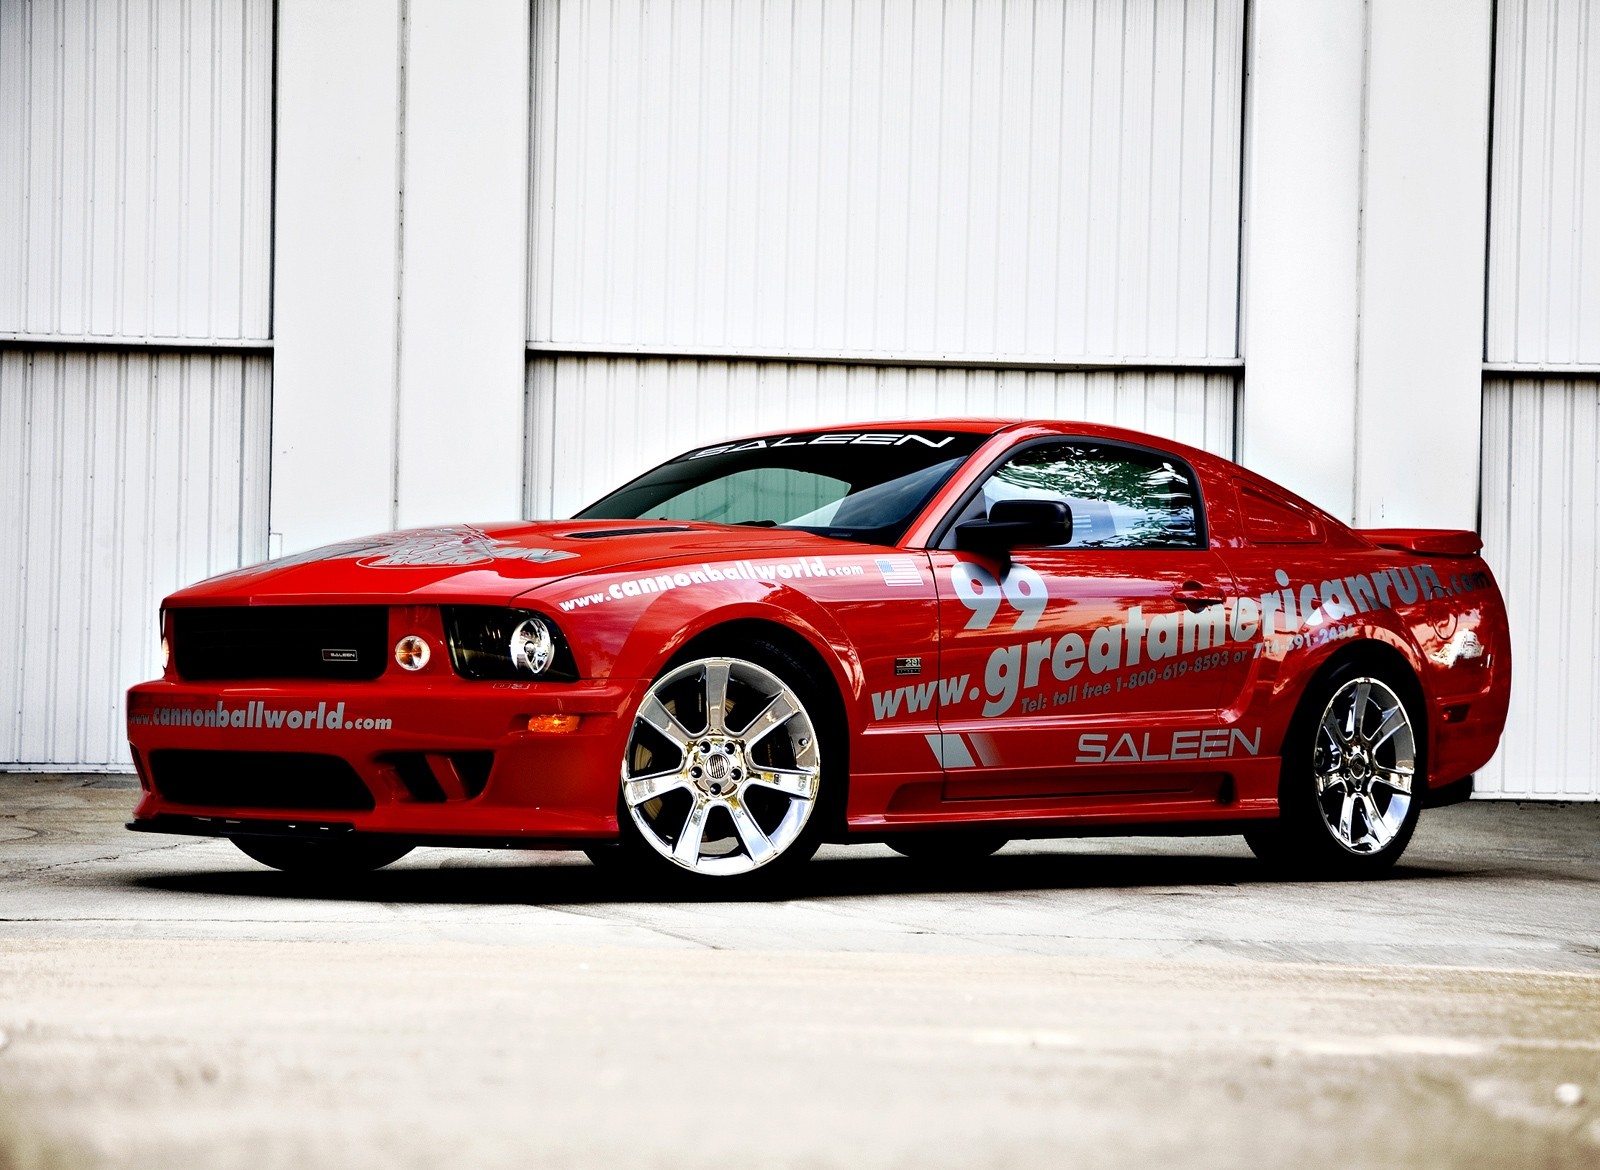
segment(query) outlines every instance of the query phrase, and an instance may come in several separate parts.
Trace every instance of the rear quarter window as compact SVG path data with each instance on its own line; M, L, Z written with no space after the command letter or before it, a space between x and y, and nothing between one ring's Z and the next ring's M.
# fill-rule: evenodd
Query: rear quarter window
M1235 479L1235 485L1246 538L1254 544L1319 544L1325 539L1322 527L1314 516L1284 497L1253 484Z

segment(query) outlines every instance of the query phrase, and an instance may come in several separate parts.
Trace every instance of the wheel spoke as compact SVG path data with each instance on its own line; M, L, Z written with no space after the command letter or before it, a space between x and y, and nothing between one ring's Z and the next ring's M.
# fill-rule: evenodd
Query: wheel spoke
M1353 693L1349 721L1349 734L1346 742L1353 742L1359 738L1364 720L1366 707L1370 696L1370 683L1361 680L1356 686Z
M1353 844L1355 839L1353 835L1353 815L1357 802L1357 795L1347 790L1342 798L1338 829L1341 836L1346 842Z
M698 796L679 834L673 850L673 857L681 863L693 868L698 861L708 816L712 806L708 800Z
M1380 834L1384 828L1384 821L1377 808L1376 802L1369 793L1363 793L1360 799L1367 828L1365 836L1381 847L1386 838Z
M632 777L623 783L624 798L629 807L636 807L668 792L687 787L689 783L679 770L675 769L646 775Z
M1336 769L1326 772L1317 774L1315 778L1319 795L1325 795L1330 789L1342 791L1346 785L1343 775Z
M730 675L729 664L722 661L710 661L705 665L704 680L707 731L712 734L722 734L726 728L725 720L728 684Z
M801 712L799 706L785 693L778 693L768 704L744 729L743 735L747 752L773 731Z
M1343 722L1331 705L1324 714L1322 722L1322 729L1336 747L1349 743L1344 731Z
M1408 720L1403 706L1397 706L1392 710L1388 712L1380 726L1371 738L1368 746L1371 751L1375 751L1402 729L1408 725Z
M643 721L669 740L682 752L686 752L694 736L666 709L657 696L651 695L641 706L637 718Z
M757 865L763 863L775 850L772 842L737 796L728 796L724 802L733 820L736 831L752 862Z
M1380 768L1375 771L1374 782L1385 786L1394 791L1409 795L1412 790L1412 783L1413 773L1410 769L1392 768Z
M747 785L769 789L796 799L813 800L817 793L820 770L815 768L794 769L761 767L748 774Z

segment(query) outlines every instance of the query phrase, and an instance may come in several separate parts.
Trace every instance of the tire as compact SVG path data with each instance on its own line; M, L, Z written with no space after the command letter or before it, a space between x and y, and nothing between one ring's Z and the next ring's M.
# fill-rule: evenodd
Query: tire
M1280 783L1278 818L1244 834L1255 855L1279 868L1299 874L1342 879L1374 877L1389 869L1404 852L1415 830L1426 790L1425 737L1420 715L1423 708L1419 687L1409 674L1390 667L1350 661L1314 681L1300 701L1285 742Z
M621 861L646 873L728 888L772 880L795 870L814 854L843 795L845 748L829 701L831 685L783 648L760 638L741 642L737 654L705 654L669 664L652 685L636 712L621 762L618 813Z
M254 836L232 838L233 844L252 859L270 867L290 873L316 875L348 875L370 872L390 864L411 852L412 846L374 838L352 837L318 840Z
M956 867L978 862L992 855L1009 843L1009 838L997 833L971 832L928 832L924 833L907 833L884 842L892 849L903 856L929 866Z

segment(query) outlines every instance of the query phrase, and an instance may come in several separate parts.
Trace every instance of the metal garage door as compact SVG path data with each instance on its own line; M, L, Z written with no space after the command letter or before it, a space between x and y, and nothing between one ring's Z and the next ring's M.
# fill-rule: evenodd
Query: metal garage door
M1515 658L1511 713L1501 752L1479 776L1479 792L1489 796L1600 799L1600 447L1600 104L1600 37L1592 36L1593 6L1584 0L1500 0L1497 15L1490 206L1481 516L1487 556L1502 581L1510 614Z
M8 643L0 662L0 768L127 767L121 708L123 688L158 668L157 606L163 593L202 576L265 556L267 532L267 444L270 425L270 308L273 10L270 0L98 0L92 3L0 3L0 501L0 624Z

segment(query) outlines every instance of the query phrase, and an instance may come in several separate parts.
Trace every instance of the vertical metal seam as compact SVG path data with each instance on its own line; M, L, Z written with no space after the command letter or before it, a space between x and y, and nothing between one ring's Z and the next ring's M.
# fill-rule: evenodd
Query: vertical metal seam
M269 86L267 118L268 129L266 233L267 241L266 271L265 336L275 338L276 286L276 244L278 153L278 99L281 85L280 64L280 6L277 0L267 0L270 7L270 60L267 67ZM240 336L247 336L242 297L238 327ZM247 103L241 101L241 141L248 121L246 116ZM240 271L246 268L244 255L246 244L241 231L240 250ZM240 214L243 222L246 203L245 185L241 183ZM248 30L241 34L248 39Z
M1365 302L1365 225L1368 194L1368 126L1371 77L1371 51L1372 21L1371 0L1363 0L1362 74L1359 131L1358 195L1356 225L1356 309L1354 325L1353 451L1351 480L1352 520L1358 524L1368 523L1372 518L1363 515L1364 498L1361 491L1363 459L1363 405L1364 389L1362 379Z
M398 9L399 18L396 134L395 229L394 341L393 352L391 434L391 495L390 506L391 526L399 527L403 374L405 242L406 129L408 92L409 18L410 0L399 0Z

